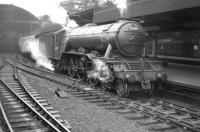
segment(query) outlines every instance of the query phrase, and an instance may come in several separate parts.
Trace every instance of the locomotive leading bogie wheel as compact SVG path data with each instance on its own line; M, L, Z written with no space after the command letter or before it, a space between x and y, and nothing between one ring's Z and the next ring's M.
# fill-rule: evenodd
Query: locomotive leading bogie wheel
M76 69L74 59L70 59L68 69L68 73L71 77L75 77L76 74L75 67Z
M88 81L91 85L96 86L97 86L98 82L99 82L98 78L88 78Z
M80 80L85 81L87 79L87 75L85 71L85 67L83 62L81 62L83 61L79 59L78 63L78 67L79 71L78 69L78 75L77 75L79 79L82 79Z
M154 91L156 87L156 83L154 82L149 83L151 84L151 88L145 91L145 93L151 96L153 96Z
M151 82L151 87L149 91L150 96L152 96L155 88L155 83L153 82Z
M116 91L117 93L120 97L128 97L130 94L130 88L129 90L128 85L126 81L122 79L117 79L116 87Z
M109 91L114 89L114 84L111 82L99 82L101 83L101 87L104 91L108 91L109 89Z

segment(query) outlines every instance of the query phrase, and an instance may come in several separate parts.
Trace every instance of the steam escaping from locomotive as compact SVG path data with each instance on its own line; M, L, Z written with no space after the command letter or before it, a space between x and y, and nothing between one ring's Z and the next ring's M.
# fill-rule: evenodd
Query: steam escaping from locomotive
M97 78L101 81L104 82L108 82L112 80L113 78L112 72L111 71L106 63L98 59L95 59L93 60L94 68L92 71L89 71L88 76L88 78Z
M109 1L113 3L120 11L121 17L126 10L127 8L127 0L99 0L99 4L100 6L108 2Z
M123 13L127 10L127 0L115 0L114 3L119 10L120 10L120 11L122 17Z
M65 22L65 27L69 28L66 30L70 30L68 29L72 28L80 26L76 23L76 21L70 19L68 14L67 14Z
M48 69L52 71L54 71L54 68L50 61L45 54L45 50L43 50L45 49L41 50L39 45L42 43L37 39L27 39L29 40L25 40L22 44L22 45L21 49L24 54L26 52L31 53L31 57L35 60L37 65L40 66L41 66ZM43 43L42 45L44 45Z

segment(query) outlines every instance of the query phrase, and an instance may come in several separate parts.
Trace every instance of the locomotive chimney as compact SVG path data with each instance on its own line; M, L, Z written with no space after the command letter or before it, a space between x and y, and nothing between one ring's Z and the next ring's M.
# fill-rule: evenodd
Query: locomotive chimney
M107 48L105 53L104 58L109 58L112 48L111 44L109 44Z

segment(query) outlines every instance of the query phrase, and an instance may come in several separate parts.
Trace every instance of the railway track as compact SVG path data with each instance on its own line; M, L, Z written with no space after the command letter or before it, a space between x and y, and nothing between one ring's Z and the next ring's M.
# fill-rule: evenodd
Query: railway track
M69 77L65 76L65 79L61 78L64 76L54 76L58 74L36 69L32 67L26 67L21 65L21 66L17 67L25 72L26 72L35 76L49 80L67 87L65 91L70 93L77 97L87 100L91 103L95 103L100 106L102 106L110 110L116 110L117 113L122 114L128 119L133 120L137 120L140 125L148 126L148 129L157 131L170 130L175 131L180 128L183 130L198 132L200 131L200 111L198 110L171 103L170 103L159 98L149 98L151 99L144 98L140 100L135 100L124 98L119 97L112 93L104 91L100 89L93 89L89 86Z
M32 132L30 131L47 132L51 131L54 132L70 132L70 127L68 123L64 120L63 121L58 111L55 111L52 106L47 103L47 101L42 99L38 93L31 88L25 80L21 80L16 69L14 73L10 72L13 70L12 69L11 67L8 73L9 75L0 79L0 113L3 118L1 120L3 127L4 131L17 132L17 131L22 132ZM5 75L5 70L4 73Z

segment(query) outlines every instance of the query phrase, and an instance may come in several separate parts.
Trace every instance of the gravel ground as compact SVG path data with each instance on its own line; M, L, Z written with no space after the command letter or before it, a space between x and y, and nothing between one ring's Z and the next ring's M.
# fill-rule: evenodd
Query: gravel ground
M34 77L25 73L22 73L26 78L32 87L36 89L41 95L44 99L48 100L48 104L49 102L53 107L59 111L63 118L64 119L68 121L72 127L72 132L147 132L148 130L141 126L136 123L136 121L128 120L122 115L117 114L115 111L107 110L103 107L101 107L95 104L89 103L86 101L76 97L70 94L69 93L68 98L60 98L56 96L55 97L54 90L58 88L64 89L66 88L62 86L45 80L37 77Z

